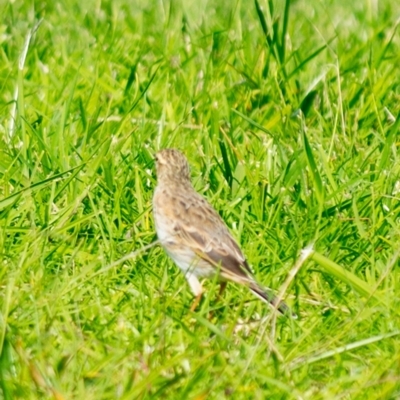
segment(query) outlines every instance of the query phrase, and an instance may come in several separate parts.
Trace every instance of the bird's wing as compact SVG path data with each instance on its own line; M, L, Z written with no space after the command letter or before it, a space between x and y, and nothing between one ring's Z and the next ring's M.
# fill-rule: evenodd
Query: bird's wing
M191 196L191 201L177 201L176 213L179 213L179 218L175 218L174 232L186 246L190 247L195 254L212 265L220 269L221 276L227 279L244 283L248 283L253 282L251 271L242 252L223 221L218 214L206 200L196 193L197 195L195 199Z

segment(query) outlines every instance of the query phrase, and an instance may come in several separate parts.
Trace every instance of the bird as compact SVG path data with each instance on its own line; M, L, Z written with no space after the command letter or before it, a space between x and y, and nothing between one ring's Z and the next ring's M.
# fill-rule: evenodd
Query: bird
M160 243L166 252L183 273L195 298L190 311L195 311L200 301L204 291L200 279L217 277L220 283L220 296L228 281L234 282L248 287L252 293L265 302L275 307L282 314L292 314L289 307L282 301L277 302L277 297L272 293L271 289L262 287L256 280L243 253L221 217L208 201L195 190L191 182L189 164L184 154L175 148L165 148L155 153L155 160L157 183L153 197L153 214L157 236Z

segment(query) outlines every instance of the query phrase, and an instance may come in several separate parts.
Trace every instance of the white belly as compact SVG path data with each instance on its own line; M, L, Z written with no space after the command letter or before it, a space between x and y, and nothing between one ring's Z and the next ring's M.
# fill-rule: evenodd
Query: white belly
M218 270L208 262L198 257L192 249L185 244L184 240L176 234L174 221L166 215L157 211L156 201L154 201L153 206L155 225L158 238L161 244L167 253L175 263L187 277L190 275L194 275L198 277L213 277Z

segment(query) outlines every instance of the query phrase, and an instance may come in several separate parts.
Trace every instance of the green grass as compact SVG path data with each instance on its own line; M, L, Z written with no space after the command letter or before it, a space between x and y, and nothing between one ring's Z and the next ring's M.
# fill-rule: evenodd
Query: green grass
M223 2L189 1L79 1L52 2L0 2L0 177L0 399L7 399L275 399L398 399L400 395L400 282L399 259L400 223L400 77L399 5L393 1L243 1ZM150 202L155 184L153 153L162 147L176 147L185 152L191 164L194 185L218 209L240 243L259 281L281 293L300 317L296 320L277 316L256 299L244 288L230 285L218 303L215 282L206 282L207 294L196 313L189 312L192 296L183 276L158 246L144 247L156 239ZM306 260L298 258L310 243L314 249Z

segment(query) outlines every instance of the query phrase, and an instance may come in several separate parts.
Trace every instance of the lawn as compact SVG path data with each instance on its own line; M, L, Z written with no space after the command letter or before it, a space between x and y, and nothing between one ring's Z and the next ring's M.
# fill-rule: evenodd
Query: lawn
M305 399L400 399L400 27L400 4L392 0L336 1L251 1L161 0L152 2L119 0L93 1L64 0L52 2L8 1L0 2L0 212L0 399ZM230 283L220 300L216 281L205 282L206 294L196 312L189 311L193 298L183 275L158 245L151 244L156 240L151 203L155 185L154 152L165 147L177 147L188 157L194 186L221 214L246 255L259 282L281 294L299 318L278 315L244 288Z

